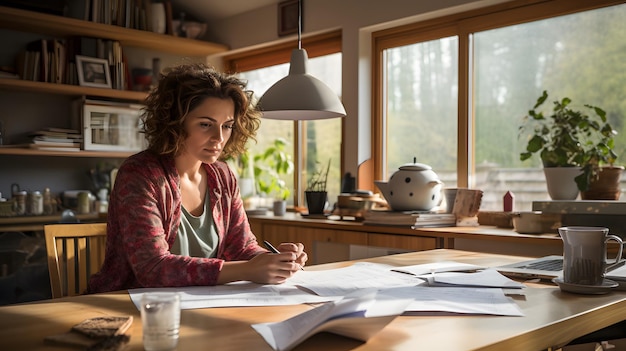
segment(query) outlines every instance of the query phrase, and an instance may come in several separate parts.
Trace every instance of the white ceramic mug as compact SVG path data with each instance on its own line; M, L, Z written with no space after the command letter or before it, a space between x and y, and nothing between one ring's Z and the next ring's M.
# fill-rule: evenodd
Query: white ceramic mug
M609 268L621 263L622 258L623 242L620 237L613 235L608 235L610 229L602 227L569 226L559 228L559 232L563 241L564 245L563 279L565 283L583 285L602 285L606 273ZM619 244L618 252L616 257L613 262L607 262L607 242L614 241Z

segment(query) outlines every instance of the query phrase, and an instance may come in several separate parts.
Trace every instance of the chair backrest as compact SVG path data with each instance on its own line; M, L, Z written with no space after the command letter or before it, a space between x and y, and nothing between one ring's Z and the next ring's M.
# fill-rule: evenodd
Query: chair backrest
M106 223L78 223L76 224L57 224L45 225L44 228L51 288L52 298L80 295L85 291L90 276L98 271L104 262L106 237Z

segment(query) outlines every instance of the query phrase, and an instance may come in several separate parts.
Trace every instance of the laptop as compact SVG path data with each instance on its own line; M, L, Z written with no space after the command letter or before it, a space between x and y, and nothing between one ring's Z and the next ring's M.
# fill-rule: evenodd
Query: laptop
M514 278L529 279L541 279L550 280L556 277L562 276L563 260L562 256L555 255L551 255L535 259L528 260L506 265L495 267L497 271L506 276Z
M529 279L539 279L550 280L557 277L562 277L563 271L563 260L562 256L555 255L551 255L535 259L528 260L506 265L495 267L497 271L506 276L514 278ZM626 260L622 260L620 264L613 267L606 273L606 278L622 282L626 285L626 266L624 266Z

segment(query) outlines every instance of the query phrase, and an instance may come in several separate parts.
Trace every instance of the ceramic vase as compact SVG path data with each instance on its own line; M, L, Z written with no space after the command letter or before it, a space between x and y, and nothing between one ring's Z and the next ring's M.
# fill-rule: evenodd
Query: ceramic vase
M286 211L286 200L275 200L273 203L273 212L275 216L281 216L285 215Z
M575 200L578 196L579 190L575 181L575 177L581 174L581 167L544 167L544 171L548 192L552 200Z
M166 30L166 15L165 8L163 3L153 3L150 10L151 12L151 30L156 33L164 34Z

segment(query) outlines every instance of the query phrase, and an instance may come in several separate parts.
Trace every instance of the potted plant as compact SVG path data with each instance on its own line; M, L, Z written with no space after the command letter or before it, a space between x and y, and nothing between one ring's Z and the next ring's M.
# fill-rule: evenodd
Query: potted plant
M291 193L291 189L287 185L286 181L280 177L293 173L294 165L291 155L286 152L287 141L282 138L276 138L272 144L261 153L254 156L254 175L259 193L274 198L274 215L283 215L286 210L286 201Z
M600 108L586 105L594 110L596 115L600 117L604 124L600 131L601 135L593 142L588 143L588 147L586 147L582 162L582 174L575 178L578 187L581 192L581 199L586 200L618 200L621 194L620 183L621 177L624 167L618 166L614 164L618 157L614 150L614 138L617 133L606 120L606 112Z
M326 168L317 168L316 170L309 179L305 191L305 195L307 203L307 207L310 215L313 214L323 214L327 200L327 189L326 191L327 179L331 161L329 158Z
M256 195L255 183L254 178L254 173L252 161L252 157L249 151L245 150L244 152L240 154L237 158L232 160L233 162L239 178L239 185L242 198L244 201Z
M519 129L521 135L525 133L529 134L526 150L519 155L521 161L531 158L533 154L538 153L543 164L549 193L553 200L572 200L577 197L579 191L586 191L589 187L590 182L597 179L602 165L612 165L617 156L613 150L615 131L607 121L605 111L598 107L590 105L584 105L591 113L575 110L570 108L571 99L566 97L560 100L554 101L554 106L551 114L546 116L537 109L548 99L548 94L545 90L534 106L528 113ZM572 182L565 181L566 178L572 178ZM570 186L563 190L561 186Z

